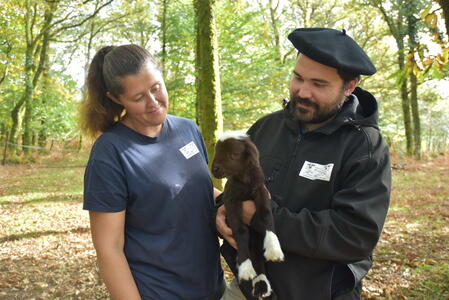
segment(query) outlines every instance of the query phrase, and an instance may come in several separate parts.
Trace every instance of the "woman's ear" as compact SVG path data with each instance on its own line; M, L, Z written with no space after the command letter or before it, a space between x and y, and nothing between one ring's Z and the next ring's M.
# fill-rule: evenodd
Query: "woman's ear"
M113 95L108 91L107 93L106 91L106 96L114 102L120 105L122 105L120 100L116 97Z
M358 85L358 81L357 79L353 79L347 83L346 88L344 91L344 95L347 97L352 94L352 93L357 86Z

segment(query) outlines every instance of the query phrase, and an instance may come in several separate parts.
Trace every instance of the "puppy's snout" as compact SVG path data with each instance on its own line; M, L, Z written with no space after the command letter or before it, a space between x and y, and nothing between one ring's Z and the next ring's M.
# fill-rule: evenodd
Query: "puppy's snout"
M222 170L218 164L213 163L212 168L211 170L213 175L218 179L220 179L224 177L224 175L222 171Z

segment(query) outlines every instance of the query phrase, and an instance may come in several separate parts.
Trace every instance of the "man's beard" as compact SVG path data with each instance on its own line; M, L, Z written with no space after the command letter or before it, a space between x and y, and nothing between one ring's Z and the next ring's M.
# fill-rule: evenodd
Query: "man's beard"
M338 99L342 99L342 95L338 95L335 101L331 104L325 106L321 106L317 103L308 98L302 98L298 96L291 96L290 99L294 107L294 114L301 124L319 124L324 122L334 117L341 109L345 101L343 100L338 101ZM307 110L297 106L298 102L299 103L302 105L307 107Z

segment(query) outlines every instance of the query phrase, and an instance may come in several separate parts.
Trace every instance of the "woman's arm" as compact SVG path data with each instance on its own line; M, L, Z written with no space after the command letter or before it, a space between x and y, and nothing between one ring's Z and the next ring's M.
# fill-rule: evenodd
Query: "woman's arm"
M93 243L96 250L100 273L111 295L114 300L139 300L141 299L123 250L124 244L124 233L125 211L114 213L109 213L89 211Z

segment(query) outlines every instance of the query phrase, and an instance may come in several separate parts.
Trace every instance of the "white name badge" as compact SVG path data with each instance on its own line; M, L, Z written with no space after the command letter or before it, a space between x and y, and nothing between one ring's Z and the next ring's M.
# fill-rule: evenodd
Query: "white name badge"
M332 171L334 165L333 163L325 165L320 164L307 161L305 161L300 171L299 176L310 179L311 180L317 180L330 181L330 179Z
M191 142L180 148L179 151L183 154L186 159L188 159L200 152L199 151L196 145L192 140Z

